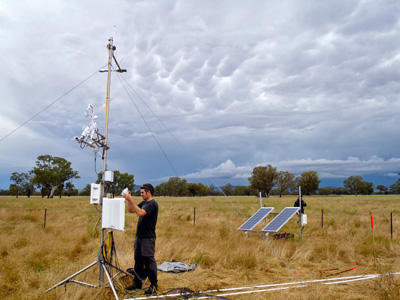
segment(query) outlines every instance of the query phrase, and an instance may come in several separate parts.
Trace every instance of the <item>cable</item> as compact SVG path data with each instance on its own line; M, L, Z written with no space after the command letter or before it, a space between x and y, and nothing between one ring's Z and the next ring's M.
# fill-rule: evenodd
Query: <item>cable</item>
M152 135L171 167L174 171L177 177L179 177L179 176L173 165L158 141L150 127L138 107L129 93L126 87L122 81L119 75L120 74L117 74L118 78L130 99L133 104L148 128ZM132 90L135 94L146 106L150 111L157 119L167 130L171 135L184 150L186 151L186 149L173 133L171 131L151 109L146 103L143 99L132 87L129 83L125 80L127 84ZM244 218L246 218L246 217L242 212L234 203L223 191L207 173L206 175L208 178L232 204L240 215Z
M142 113L136 104L131 96L128 91L118 74L117 75L117 76L130 99L133 104L140 115L142 119L146 125L148 129L152 135L157 144L161 151L173 170L176 176L179 177L179 176L176 170L168 157L166 153L159 142L154 133L150 127L148 123L144 117Z
M85 79L69 90L41 110L26 121L24 122L16 128L2 138L0 139L0 143L1 142L14 133L18 130L36 117L44 111L46 110L56 103L71 92L88 80L96 74L99 72L97 71L96 71ZM104 66L100 68L100 69L104 67ZM105 67L107 65L106 63Z
M171 135L180 146L186 150L184 146L173 133L158 116L147 104L143 99L133 88L129 83L127 80L125 80L126 84L130 87L135 94L142 102L148 109L153 115L164 127Z

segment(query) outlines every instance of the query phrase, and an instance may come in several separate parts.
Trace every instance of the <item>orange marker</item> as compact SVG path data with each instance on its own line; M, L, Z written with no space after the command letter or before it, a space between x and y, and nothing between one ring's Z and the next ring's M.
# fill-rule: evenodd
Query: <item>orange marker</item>
M371 228L373 229L374 228L373 221L373 217L371 214Z

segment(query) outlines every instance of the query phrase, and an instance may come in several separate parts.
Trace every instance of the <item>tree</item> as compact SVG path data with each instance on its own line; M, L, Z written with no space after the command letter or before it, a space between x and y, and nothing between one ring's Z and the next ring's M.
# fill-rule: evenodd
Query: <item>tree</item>
M78 190L76 189L75 188L74 184L71 182L67 182L65 186L66 190L65 189L65 193L68 197L73 196L79 195L78 194Z
M277 179L278 174L276 168L270 165L266 166L262 166L256 167L253 169L252 176L248 179L250 183L251 188L253 188L258 191L262 193L262 197L263 196L269 197L269 194L273 186L275 186Z
M28 173L22 173L23 175L23 180L21 184L24 192L27 196L29 199L32 194L33 194L35 190L33 180L32 182L33 177L32 174Z
M201 183L187 183L187 190L189 195L194 197L195 196L204 196L208 194L209 193L209 189L208 187Z
M361 184L360 189L360 193L363 195L370 195L372 194L374 189L373 188L373 183L371 182L364 182L364 180Z
M90 196L91 190L91 184L87 184L82 190L79 194L81 196Z
M380 191L380 193L381 195L383 191L385 194L386 194L388 190L388 188L384 185L379 185L375 188Z
M235 186L233 191L234 195L240 196L245 195L252 195L252 191L250 187L246 186Z
M279 189L279 194L281 198L283 193L284 194L288 192L290 190L292 190L296 188L296 185L294 180L295 176L294 174L286 171L281 171L278 173L277 180L277 185Z
M134 175L133 175L126 173L119 173L121 172L117 170L115 171L114 172L114 178L113 182L105 182L104 192L107 194L107 193L111 193L114 199L115 195L115 194L119 194L121 193L123 189L127 188L132 191L134 188ZM98 175L98 179L95 183L99 183L102 181L103 173L104 172L100 172Z
M18 198L18 194L17 189L15 184L10 184L9 189L9 194L13 196L17 196L15 197Z
M344 181L344 187L348 189L349 189L350 193L355 195L357 196L362 191L362 187L363 177L358 175L355 175L351 176L345 180Z
M319 188L318 193L320 195L328 195L333 194L333 189L328 187L324 187L326 188Z
M211 184L209 187L209 194L212 195L222 195L222 194L219 188L214 185L215 184Z
M32 182L32 176L28 173L23 173L13 172L10 178L10 180L14 181L14 183L13 192L17 199L20 194L25 193L29 199L31 195L34 191L34 186Z
M194 197L195 196L198 194L197 189L197 184L195 183L188 183L187 186L188 191L189 195L190 196Z
M11 176L10 175L10 180L14 182L12 189L10 185L10 191L12 190L13 195L15 195L17 199L18 197L18 196L22 191L22 184L24 180L24 173L13 172Z
M333 188L332 192L334 193L332 194L339 195L347 195L349 194L349 190L343 187L336 187L338 188Z
M186 194L187 194L187 181L188 180L184 179L183 180L178 177L172 177L166 182L165 186L166 190L166 195L171 196L182 196Z
M231 183L226 183L228 184L225 184L222 188L223 193L227 196L229 196L233 194L233 188Z
M155 187L155 195L160 196L166 196L167 194L167 187L165 182L160 184Z
M400 185L397 183L393 183L395 184L390 185L389 190L390 194L400 194Z
M62 191L65 183L67 181L74 178L81 178L78 176L78 172L73 170L70 162L63 158L59 157L54 157L50 155L41 155L36 162L36 165L31 172L31 174L34 174L32 181L42 192L42 198L44 195L44 191L48 191L48 198L52 198L57 187ZM61 192L60 197L61 199Z
M317 191L319 187L320 182L318 174L316 171L307 171L309 172L304 172L298 177L296 179L298 186L301 186L301 190L302 194L309 195L315 194Z
M391 185L390 184L389 191L392 194L400 194L400 179L398 179L397 182ZM400 176L400 172L398 175Z

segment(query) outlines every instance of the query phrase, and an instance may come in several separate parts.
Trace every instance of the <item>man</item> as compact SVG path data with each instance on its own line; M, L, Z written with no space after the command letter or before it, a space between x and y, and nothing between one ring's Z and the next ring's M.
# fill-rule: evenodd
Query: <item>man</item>
M139 217L137 225L136 237L134 244L134 256L135 262L134 271L135 275L134 280L134 285L127 288L128 290L141 289L143 282L146 278L149 278L150 286L145 292L146 295L157 294L157 264L154 256L155 252L156 233L155 232L158 215L158 203L153 199L154 187L150 184L146 183L140 188L143 201L137 205L133 199L130 192L127 194L122 194L128 203L128 211L131 213L136 213Z
M308 206L307 205L307 203L303 200L303 196L301 196L301 206L300 213L303 214L304 214L304 207ZM300 207L300 203L299 198L295 201L294 206L295 207Z

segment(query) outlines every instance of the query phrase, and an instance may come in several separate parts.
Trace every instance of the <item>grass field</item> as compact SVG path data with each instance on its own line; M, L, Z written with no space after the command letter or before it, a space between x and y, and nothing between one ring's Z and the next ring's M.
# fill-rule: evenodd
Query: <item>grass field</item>
M297 216L293 217L280 231L296 234L294 239L267 240L260 233L249 233L248 238L237 228L259 208L259 199L255 197L222 197L176 198L164 197L156 198L160 208L157 229L156 263L175 260L190 264L197 264L196 270L185 273L175 274L159 272L159 287L161 291L185 287L195 291L293 282L370 274L383 274L375 279L348 282L340 284L327 285L322 282L314 282L294 288L250 294L225 296L233 299L400 299L400 275L384 275L390 272L400 272L399 252L400 248L400 196L373 195L369 196L359 196L305 197L308 222L300 240L298 234ZM54 199L0 197L0 299L114 299L108 288L95 289L70 283L45 293L46 290L91 263L97 259L98 239L94 237L99 214L86 197ZM137 216L133 214L126 214L126 227L124 232L114 232L119 265L124 269L133 266L133 245ZM275 207L275 213L287 206L292 206L297 196L263 198L263 205ZM93 267L75 279L98 285L98 267ZM372 212L375 229L371 229L370 216ZM391 236L391 212L393 216L393 240ZM47 208L46 227L44 228L44 209ZM322 208L324 212L324 221L322 229ZM194 225L194 208L196 216Z

